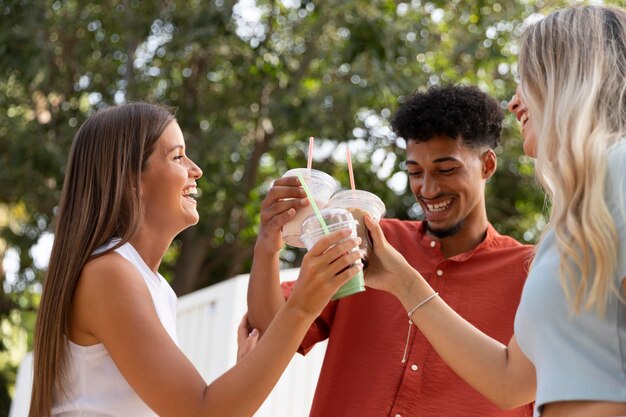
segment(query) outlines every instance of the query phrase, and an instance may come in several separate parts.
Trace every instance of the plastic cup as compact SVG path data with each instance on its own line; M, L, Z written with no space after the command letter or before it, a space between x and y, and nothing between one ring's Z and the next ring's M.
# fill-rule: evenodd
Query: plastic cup
M371 238L364 223L363 217L367 212L375 222L379 222L380 218L384 216L386 209L385 205L381 199L373 193L362 190L344 190L336 193L332 196L327 206L329 208L342 208L350 211L357 224L357 234L362 240L360 247L363 254L362 260L365 269L369 262L369 254L372 248Z
M353 233L345 239L357 236L357 226L351 213L345 209L335 208L328 208L319 210L326 225L329 233L345 228L350 228ZM317 216L314 214L306 219L302 224L302 234L300 238L309 251L317 241L326 234ZM347 282L333 295L332 300L336 300L356 293L365 291L363 272L361 270Z
M319 209L326 207L331 197L340 187L338 182L331 176L319 170L302 168L296 168L286 172L282 177L295 176L300 173L304 179ZM309 205L297 209L295 217L283 226L282 233L284 242L292 246L297 247L304 248L305 244L300 240L301 232L301 226L305 219L314 213L313 208Z

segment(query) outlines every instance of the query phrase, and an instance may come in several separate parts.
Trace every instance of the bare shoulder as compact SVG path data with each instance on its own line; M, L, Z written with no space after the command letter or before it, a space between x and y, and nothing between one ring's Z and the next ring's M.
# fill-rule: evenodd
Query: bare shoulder
M104 303L113 306L118 301L123 302L131 299L136 302L138 297L146 296L146 300L151 300L147 286L139 270L129 261L115 252L110 252L87 262L80 274L75 294L89 300L91 305Z
M105 290L111 286L125 286L127 285L132 286L134 282L138 283L141 282L141 277L139 272L135 266L116 252L113 251L88 261L82 269L79 279L79 284L88 288L100 289Z
M70 322L70 339L83 345L103 342L103 332L107 333L112 323L127 320L128 316L140 314L144 315L154 313L153 303L148 289L138 269L130 262L115 252L110 252L87 262L80 274L74 293L72 301L72 312Z

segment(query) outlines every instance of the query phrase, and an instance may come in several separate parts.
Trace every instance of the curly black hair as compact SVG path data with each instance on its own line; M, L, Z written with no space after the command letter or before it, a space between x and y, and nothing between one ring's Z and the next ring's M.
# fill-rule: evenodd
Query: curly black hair
M493 149L499 144L501 134L503 117L503 110L495 99L473 86L447 85L449 86L433 86L425 92L416 92L408 98L391 118L391 126L395 134L407 140L414 140L420 142L425 142L435 136L445 136L455 139L461 137L464 145L471 148L478 148L486 145Z

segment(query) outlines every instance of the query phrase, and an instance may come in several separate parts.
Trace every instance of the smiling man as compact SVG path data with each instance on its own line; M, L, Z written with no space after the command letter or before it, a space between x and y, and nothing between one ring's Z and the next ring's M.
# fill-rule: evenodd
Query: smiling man
M426 215L423 221L382 220L381 225L387 239L429 283L453 309L485 333L507 345L513 333L513 321L534 248L497 233L487 219L484 194L486 182L496 172L497 160L494 150L500 140L503 112L497 101L473 86L436 87L414 94L399 108L392 120L393 131L407 142L407 168L411 190ZM531 405L505 411L500 410L456 375L442 360L415 326L407 339L408 319L406 311L394 295L368 288L365 292L331 302L322 312L301 343L300 352L306 354L318 341L329 340L312 407L310 417L409 417L426 416L465 417L516 417L533 415ZM283 197L299 197L282 184L269 194L264 204L270 214L262 215L261 231L257 243L248 296L250 324L264 331L275 311L289 294L293 283L284 283L280 294L278 285L278 244L270 245L276 238L276 231L289 218ZM269 246L277 253L269 254Z

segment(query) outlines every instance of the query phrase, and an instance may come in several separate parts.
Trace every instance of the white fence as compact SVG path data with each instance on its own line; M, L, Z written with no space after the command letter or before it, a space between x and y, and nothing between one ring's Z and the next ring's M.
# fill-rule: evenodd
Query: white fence
M236 328L246 310L246 297L248 281L248 275L241 275L220 283L179 298L177 326L180 347L203 376L207 382L213 380L235 364L237 347L236 340ZM255 415L255 417L307 417L326 346L326 343L316 346L306 357L296 354L285 372L268 398ZM9 417L27 417L30 398L30 389L32 381L32 357L29 353L22 362L18 372L15 395L12 404ZM281 272L282 280L296 279L298 273L298 269L288 269Z
M248 275L242 275L179 298L177 327L180 347L199 370L206 381L212 381L235 364L237 347L236 340L236 329L246 309L246 299L248 280ZM317 346L304 357L296 353L287 369L270 395L254 417L307 417L326 346L325 342ZM281 279L286 280L297 278L298 269L281 270Z

